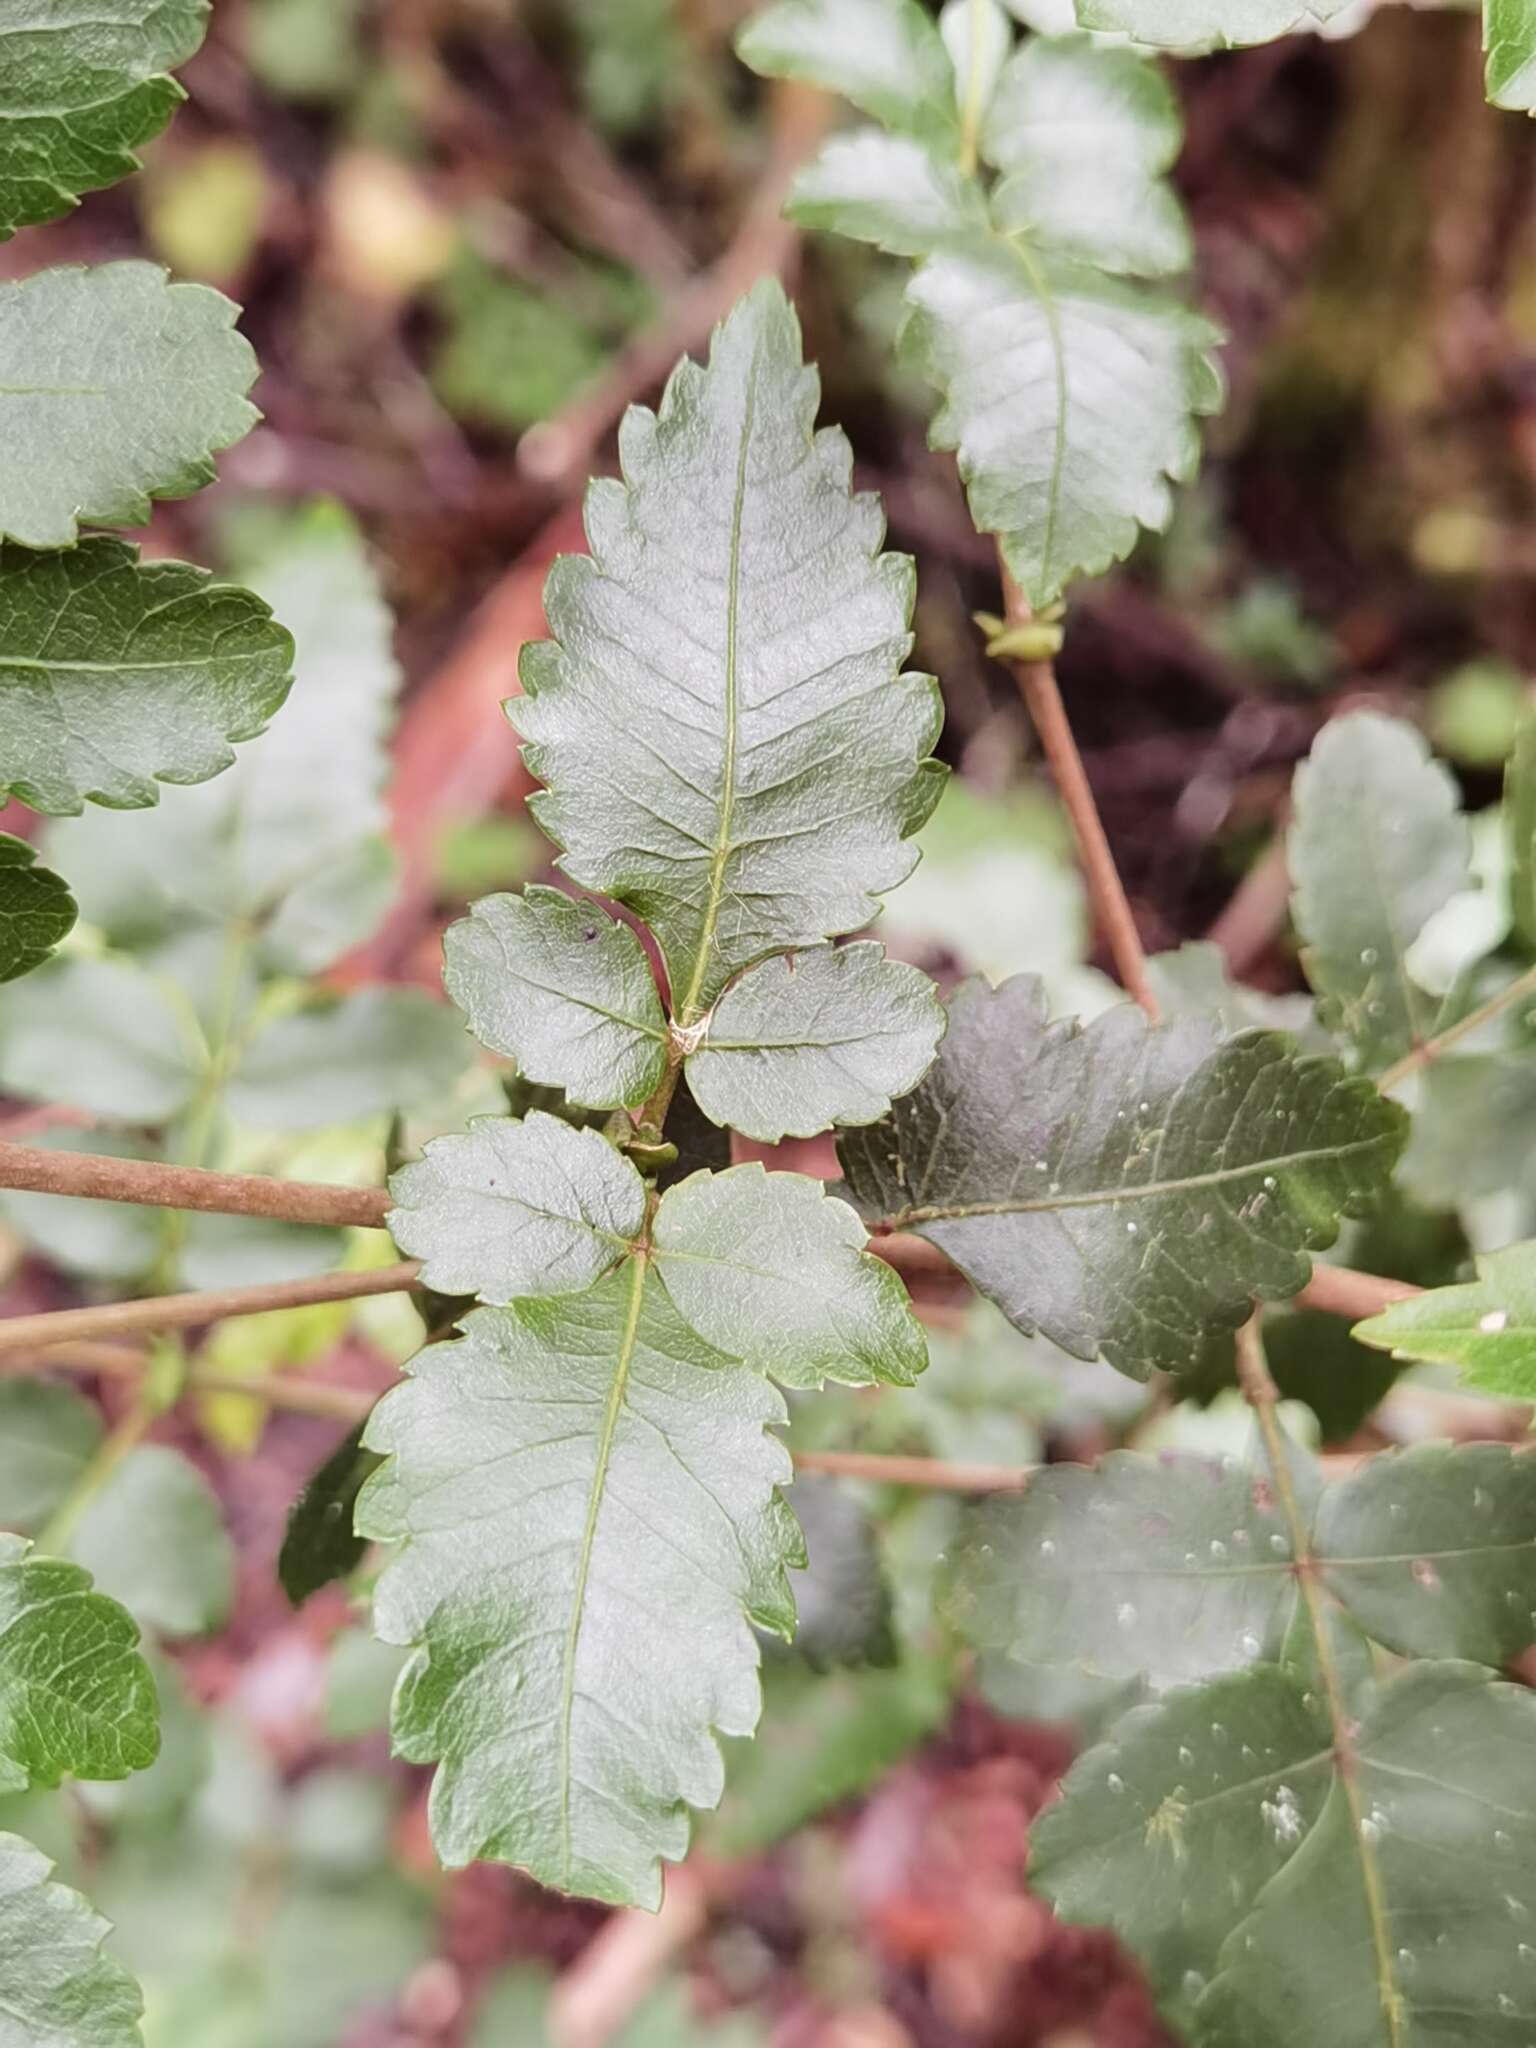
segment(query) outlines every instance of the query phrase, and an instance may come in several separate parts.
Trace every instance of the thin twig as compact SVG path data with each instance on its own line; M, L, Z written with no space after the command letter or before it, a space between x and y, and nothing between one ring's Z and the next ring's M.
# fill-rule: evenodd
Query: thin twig
M0 1322L0 1354L124 1333L200 1327L228 1318L406 1291L416 1284L420 1263L412 1261L372 1271L334 1273L301 1280L225 1290L176 1295L32 1315Z
M1383 1093L1389 1092L1414 1073L1431 1064L1448 1050L1527 995L1536 994L1536 967L1532 967L1488 1001L1446 1029L1413 1049L1380 1076L1378 1086Z
M1318 1263L1314 1265L1312 1280L1295 1298L1296 1305L1342 1316L1352 1320L1361 1320L1381 1313L1395 1304L1417 1296L1423 1290L1411 1284L1372 1274Z
M1130 903L1121 880L1062 700L1052 660L1012 660L1011 665L1073 827L1091 901L1123 987L1155 1023L1161 1012L1147 972L1146 959ZM1034 616L998 551L1009 627L1028 626Z
M797 1470L914 1488L971 1494L1022 1491L1038 1468L955 1463L930 1457L850 1452L796 1452L794 1459Z
M345 1387L296 1375L228 1373L209 1369L194 1359L183 1384L183 1398L233 1393L259 1401L270 1407L352 1423L365 1418L380 1396L377 1390ZM146 1354L134 1346L77 1340L50 1346L34 1353L0 1355L0 1378L58 1371L121 1380L140 1378L149 1363Z
M1285 924L1290 894L1290 881L1285 834L1281 829L1249 869L1206 935L1221 950L1232 975L1241 979L1268 950Z
M231 1215L251 1216L333 1227L381 1227L392 1202L387 1190L295 1182L264 1176L229 1174L161 1163L0 1143L0 1188Z
M679 1954L689 1946L706 1924L709 1900L709 1878L690 1863L667 1870L663 1904L657 1914L635 1908L612 1916L557 1982L550 2001L550 2032L556 2048L602 2048L624 2027L635 2007Z

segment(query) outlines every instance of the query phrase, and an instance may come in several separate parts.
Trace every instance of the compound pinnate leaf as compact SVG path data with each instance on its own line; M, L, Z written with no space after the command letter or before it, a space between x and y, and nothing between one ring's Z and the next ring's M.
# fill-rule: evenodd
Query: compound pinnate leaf
M645 1186L633 1165L596 1131L575 1129L553 1116L534 1111L523 1121L486 1117L474 1119L465 1134L430 1141L421 1160L398 1171L390 1184L397 1204L388 1221L400 1250L423 1261L422 1284L446 1296L478 1295L488 1301L507 1304L521 1297L577 1293L593 1285L630 1250L646 1222Z
M1346 1740L1347 1775L1335 1776L1324 1812L1222 1947L1219 1973L1197 2007L1196 2039L1211 2048L1239 2040L1249 2048L1396 2048L1414 2042L1522 2044L1536 2026L1536 1947L1529 1934L1536 1903L1536 1797L1525 1761L1536 1741L1536 1700L1526 1688L1494 1681L1475 1665L1427 1662L1384 1684Z
M1403 1144L1406 1116L1329 1058L1299 1057L1281 1034L1251 1031L1222 1041L1218 1023L1180 1018L1154 1029L1129 1005L1113 1008L1085 1029L1072 1022L1049 1024L1042 987L1033 977L1019 977L997 990L971 982L953 999L949 1029L929 1077L879 1125L844 1136L840 1148L850 1188L863 1216L930 1237L1023 1330L1039 1330L1077 1357L1102 1356L1132 1376L1191 1367L1204 1336L1245 1320L1253 1297L1278 1300L1298 1292L1311 1274L1306 1252L1332 1243L1343 1216L1360 1212L1384 1187Z
M218 293L202 286L171 283L155 265L130 262L44 272L22 282L0 285L0 430L9 454L0 486L0 534L33 548L69 547L82 525L141 526L149 521L151 499L186 497L214 479L213 456L245 436L259 416L245 396L256 376L255 354L233 327L237 309Z
M1536 1462L1501 1444L1428 1445L1370 1460L1346 1482L1324 1489L1312 1536L1320 1579L1368 1635L1400 1655L1462 1659L1499 1667L1527 1648L1536 1635Z
M444 936L445 986L482 1044L516 1061L525 1080L562 1089L575 1104L597 1107L639 1106L656 1090L666 1069L667 1035L660 1000L642 945L632 930L596 907L551 888L531 887L522 894L486 897Z
M982 148L1003 176L992 203L999 227L1022 234L1033 248L1080 259L1110 271L1140 276L1174 273L1187 268L1192 256L1191 234L1181 204L1165 178L1181 147L1182 125L1171 89L1159 71L1126 48L1100 48L1084 37L1031 39L1008 62L988 113Z
M262 600L183 563L140 561L137 548L97 537L68 552L36 554L18 546L0 546L0 788L49 813L77 813L87 799L119 809L156 805L162 783L196 783L217 775L234 762L233 744L259 735L283 703L292 677L293 642Z
M139 167L134 151L161 131L185 94L168 74L194 54L202 42L210 13L205 0L74 0L52 0L47 9L21 9L12 20L0 20L0 241L19 228L52 220L69 211L84 193L112 184Z
M809 1137L835 1125L867 1125L886 1113L894 1099L916 1086L929 1067L946 1024L945 1012L931 981L914 967L887 959L881 946L866 942L839 948L825 947L763 962L731 986L712 1010L701 1044L687 1059L688 1079L698 1105L713 1121L770 1144L786 1136Z
M851 449L838 431L813 432L819 380L802 362L798 324L779 285L768 282L750 292L715 334L708 369L686 360L673 375L658 415L633 408L620 435L625 482L597 482L586 501L591 556L561 558L544 591L553 639L524 650L525 696L511 703L532 772L548 786L531 803L577 883L630 905L654 930L667 960L674 1016L685 1028L699 1022L735 972L765 956L860 928L916 862L908 840L931 808L943 776L930 759L942 712L932 679L899 672L911 645L912 563L880 552L884 522L876 499L850 491Z
M1039 1474L1019 1501L995 1501L973 1515L949 1568L947 1603L954 1622L973 1646L1027 1662L1079 1664L1100 1676L1123 1679L1144 1675L1161 1687L1249 1666L1264 1650L1277 1651L1296 1605L1292 1545L1272 1488L1244 1466L1190 1458L1153 1459L1118 1452L1093 1469L1062 1465Z
M851 1384L911 1384L927 1363L926 1345L903 1286L892 1268L866 1251L867 1234L851 1207L829 1195L819 1180L749 1164L718 1175L697 1174L667 1192L653 1222L654 1257L660 1278L678 1313L707 1344L794 1387L814 1387L829 1379Z
M418 1103L449 1090L467 1065L472 1049L453 1011L420 990L363 989L324 1006L272 1021L250 1037L229 1077L224 1100L232 1116L253 1126L285 1130L323 1129Z
M924 256L956 239L972 237L987 226L985 203L978 186L916 139L869 129L828 141L818 156L797 175L786 210L790 218L805 227L830 231L870 243L896 255Z
M382 1575L374 1623L383 1640L418 1646L397 1691L393 1735L402 1756L440 1764L430 1806L438 1852L453 1866L482 1856L521 1864L543 1882L617 1903L659 1904L659 1860L680 1858L688 1841L686 1807L716 1804L724 1775L713 1733L750 1734L760 1711L754 1624L788 1635L795 1619L785 1567L804 1560L797 1529L776 1488L789 1478L788 1454L765 1431L785 1418L782 1399L761 1376L714 1352L682 1322L642 1258L583 1295L472 1313L460 1341L430 1347L375 1412L365 1441L388 1458L359 1501L359 1532L404 1546Z
M940 147L953 146L958 130L954 69L935 24L915 0L781 0L749 22L737 41L742 60L759 73L803 79L838 93L897 132L913 134Z
M54 872L38 864L30 844L9 834L0 834L0 983L20 979L48 959L76 922L76 903L67 885Z
M1127 33L1140 43L1182 49L1254 45L1298 31L1323 27L1353 4L1353 0L1076 0L1078 23L1085 29Z
M1536 21L1527 0L1484 0L1483 16L1487 98L1496 106L1529 114L1536 110Z
M1080 1758L1063 1781L1061 1798L1031 1828L1030 1882L1068 1922L1110 1925L1138 1957L1168 2017L1188 2029L1195 2001L1212 1975L1224 1939L1270 1879L1285 1867L1321 1812L1334 1780L1332 1737L1327 1718L1291 1677L1270 1665L1183 1689L1120 1719L1107 1740Z
M132 1978L101 1946L111 1929L79 1893L51 1880L52 1862L23 1838L0 1831L0 2004L6 2048L142 2048L142 1998Z
M127 1612L94 1589L87 1573L74 1564L28 1555L28 1545L17 1537L0 1536L0 1791L56 1785L64 1775L101 1779L121 1778L154 1762L158 1747L156 1695L152 1677L138 1649L138 1631Z
M1099 572L1130 551L1142 526L1161 531L1172 514L1172 483L1191 479L1200 460L1196 418L1218 407L1223 385L1210 352L1219 338L1211 324L1179 303L1077 260L1031 250L1023 240L994 239L939 253L921 266L907 289L913 312L903 338L909 355L944 395L930 434L935 446L956 451L976 525L999 536L1009 567L1031 605L1051 603L1075 574Z
M1352 1334L1362 1342L1391 1352L1396 1357L1458 1366L1470 1386L1519 1399L1536 1398L1536 1243L1526 1242L1478 1258L1476 1282L1434 1289L1410 1298L1355 1326Z
M1294 822L1287 842L1295 888L1293 907L1307 976L1322 1000L1323 1019L1355 1043L1362 1065L1379 1069L1432 1033L1438 1005L1412 982L1407 963L1409 949L1432 914L1471 885L1470 844L1452 776L1431 758L1422 736L1406 722L1365 710L1326 724L1296 776Z

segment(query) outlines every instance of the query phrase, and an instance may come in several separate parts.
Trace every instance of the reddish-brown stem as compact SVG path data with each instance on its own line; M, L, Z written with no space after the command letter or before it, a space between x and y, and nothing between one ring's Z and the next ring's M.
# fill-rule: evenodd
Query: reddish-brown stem
M1379 1314L1393 1305L1418 1295L1422 1290L1411 1284L1348 1269L1316 1264L1311 1280L1296 1298L1296 1304L1358 1321Z
M382 1227L392 1201L387 1190L294 1182L263 1176L228 1174L168 1164L0 1143L0 1188L339 1227Z
M10 1353L64 1342L134 1332L200 1327L227 1318L405 1291L415 1284L420 1268L414 1261L366 1272L340 1272L302 1280L226 1290L168 1296L14 1318L0 1323L0 1353Z
M1062 701L1052 660L1013 660L1011 664L1074 831L1089 895L1124 989L1155 1022L1160 1014L1135 919L1103 827L1099 812ZM1000 552L1007 624L1012 627L1027 626L1034 615L1005 566Z
M965 1493L985 1493L1023 1490L1036 1468L953 1463L928 1457L849 1452L803 1452L794 1454L797 1470L914 1488Z

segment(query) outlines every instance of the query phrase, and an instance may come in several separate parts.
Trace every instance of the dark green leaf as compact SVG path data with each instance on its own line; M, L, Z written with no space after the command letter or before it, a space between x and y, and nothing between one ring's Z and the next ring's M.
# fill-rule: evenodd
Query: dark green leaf
M256 376L255 356L233 325L237 309L219 294L200 285L171 284L155 265L132 262L46 271L21 282L0 284L0 416L4 423L8 459L0 483L0 534L31 548L70 547L81 524L136 527L148 524L152 499L185 497L214 479L213 455L245 436L259 416L245 396Z
M895 1658L891 1599L873 1523L849 1486L835 1479L811 1474L798 1477L789 1497L805 1541L808 1563L794 1584L798 1618L793 1645L815 1669L833 1665L890 1664Z
M50 1860L15 1834L0 1833L0 2005L7 2048L143 2048L138 2022L143 2008L138 1987L117 1961L100 1950L110 1927L79 1894L51 1880Z
M861 943L838 948L822 947L761 963L728 988L708 1017L702 1043L688 1058L687 1071L696 1102L712 1120L762 1142L775 1143L786 1136L809 1137L835 1125L869 1124L886 1113L893 1099L915 1087L930 1065L947 1020L933 984L918 969L886 958L880 945Z
M958 135L954 70L933 21L914 0L783 0L758 15L742 32L737 45L744 62L759 73L803 79L842 95L889 127L918 136L941 147L952 147Z
M71 1563L29 1556L25 1541L0 1535L0 1790L56 1785L64 1775L116 1779L152 1763L159 1747L154 1682L137 1648L138 1630L120 1606L93 1590L87 1573Z
M1161 74L1129 49L1096 47L1087 37L1031 38L1007 64L989 109L983 136L984 152L1003 175L992 202L999 227L1024 236L1035 250L1078 258L1108 271L1145 276L1182 271L1192 259L1192 240L1181 204L1165 177L1178 154L1183 130L1173 93Z
M1043 1470L1019 1500L997 1500L974 1512L949 1568L948 1610L968 1642L1027 1662L1080 1664L1097 1675L1121 1680L1144 1675L1161 1687L1244 1667L1281 1642L1296 1603L1291 1542L1271 1484L1237 1463L1116 1453L1094 1468L1063 1466Z
M589 903L579 902L556 890L535 886L521 894L486 897L444 936L445 985L482 1044L515 1060L525 1080L562 1089L577 1106L640 1105L657 1089L666 1067L666 1027L656 986L641 943L632 930Z
M1312 1538L1323 1582L1369 1635L1400 1655L1462 1659L1501 1667L1536 1639L1536 1462L1496 1443L1447 1446L1428 1445L1372 1459L1347 1481L1323 1491Z
M952 1002L950 1028L930 1076L878 1127L844 1136L839 1149L860 1213L930 1237L1022 1329L1038 1328L1076 1357L1103 1356L1131 1375L1190 1368L1206 1335L1245 1320L1253 1297L1278 1300L1298 1292L1311 1273L1306 1251L1332 1243L1342 1216L1361 1211L1384 1187L1404 1140L1404 1114L1329 1059L1297 1056L1278 1033L1248 1033L1222 1042L1217 1024L1179 1018L1155 1029L1131 1006L1116 1006L1085 1029L1071 1022L1048 1024L1040 983L1023 976L996 990L972 982Z
M1067 1921L1110 1925L1137 1955L1166 2011L1185 2028L1215 1967L1222 1942L1272 1877L1284 1868L1324 1807L1335 1774L1331 1730L1319 1703L1277 1668L1265 1667L1181 1690L1125 1716L1104 1743L1081 1758L1065 1779L1060 1800L1032 1828L1030 1881Z
M359 1424L313 1474L291 1511L278 1562L278 1577L291 1603L297 1607L324 1586L351 1573L366 1552L367 1540L354 1532L353 1511L363 1487L382 1462L377 1453L362 1446L365 1424Z
M47 813L75 813L87 799L122 809L155 805L161 783L197 783L217 775L234 761L232 745L262 733L288 692L294 644L261 600L246 591L217 584L207 572L176 562L141 563L135 547L99 537L67 553L34 554L19 546L0 546L0 789Z
M595 483L586 504L591 556L561 558L544 593L553 640L524 649L525 696L512 703L531 769L548 787L531 804L578 884L630 905L654 931L667 961L674 1015L685 1028L699 1023L737 971L769 955L862 927L915 862L908 840L932 807L943 773L929 760L942 712L932 679L899 672L911 645L912 563L880 552L884 524L876 500L850 492L851 451L840 432L813 433L819 380L801 361L799 326L778 284L762 283L716 332L708 369L686 361L674 372L658 416L632 409L620 437L625 481Z
M1350 1740L1350 1773L1334 1780L1322 1816L1224 1945L1219 1974L1199 2005L1197 2038L1212 2048L1238 2042L1250 2048L1392 2048L1408 2043L1521 2044L1536 2024L1536 1944L1529 1939L1536 1902L1536 1797L1528 1762L1536 1742L1536 1699L1522 1687L1490 1681L1487 1671L1463 1664L1423 1664L1384 1685Z
M1353 1042L1364 1066L1375 1070L1395 1060L1433 1032L1438 1005L1410 978L1407 953L1432 914L1471 884L1468 835L1453 778L1431 755L1418 731L1403 721L1363 710L1328 723L1297 774L1288 855L1295 888L1293 909L1307 975L1323 1002L1323 1019Z
M450 1866L485 1857L519 1863L544 1882L619 1903L660 1903L659 1858L677 1859L687 1845L686 1806L716 1803L724 1771L711 1731L748 1735L758 1719L757 1651L749 1623L789 1635L795 1618L785 1567L804 1558L792 1517L775 1490L789 1475L788 1455L764 1433L785 1411L766 1380L711 1349L682 1322L642 1260L582 1296L474 1312L460 1341L429 1347L371 1418L366 1443L389 1458L358 1503L360 1533L405 1545L379 1582L374 1624L384 1640L419 1646L397 1692L393 1732L401 1755L441 1764L431 1806L436 1843Z
M0 23L0 241L21 227L49 221L69 211L83 194L114 183L140 167L135 150L160 132L185 94L168 74L192 56L203 40L208 20L208 0L117 0L105 14L98 0L53 0L42 14L22 8Z
M1395 1357L1455 1365L1473 1387L1519 1399L1536 1398L1536 1244L1524 1243L1480 1257L1476 1282L1434 1289L1396 1304L1376 1316L1354 1325L1354 1334L1363 1342L1390 1351Z
M66 884L50 870L37 864L35 852L27 842L0 832L0 983L22 978L47 960L73 927L77 913L75 900Z

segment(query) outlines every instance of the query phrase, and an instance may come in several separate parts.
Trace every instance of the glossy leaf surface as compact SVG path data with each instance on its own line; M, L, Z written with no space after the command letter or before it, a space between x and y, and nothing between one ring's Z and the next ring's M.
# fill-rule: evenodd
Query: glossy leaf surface
M1343 1216L1361 1211L1384 1186L1403 1143L1403 1114L1330 1060L1296 1056L1280 1034L1248 1033L1222 1041L1214 1023L1180 1018L1153 1030L1128 1004L1110 1010L1088 1027L1048 1022L1040 984L1023 976L996 990L972 982L952 1001L950 1028L928 1078L879 1125L840 1141L845 1173L861 1214L931 1238L1023 1329L1039 1329L1078 1358L1101 1354L1132 1375L1192 1367L1204 1335L1240 1323L1252 1297L1280 1299L1299 1291L1311 1272L1306 1252L1332 1242Z

